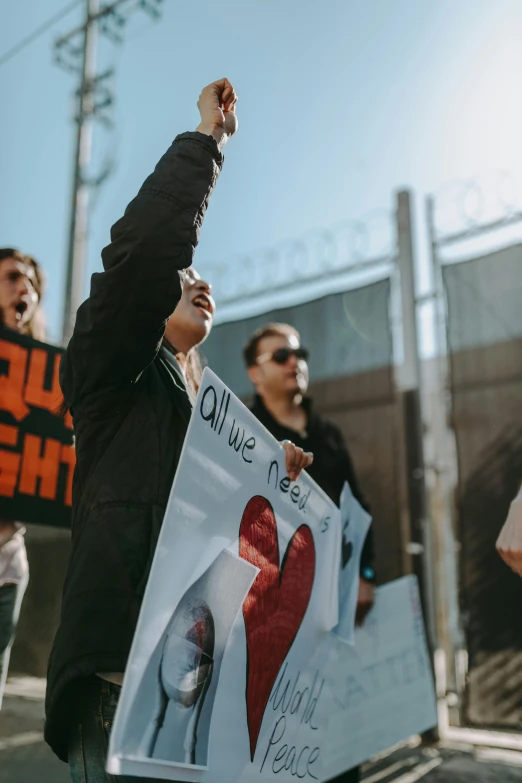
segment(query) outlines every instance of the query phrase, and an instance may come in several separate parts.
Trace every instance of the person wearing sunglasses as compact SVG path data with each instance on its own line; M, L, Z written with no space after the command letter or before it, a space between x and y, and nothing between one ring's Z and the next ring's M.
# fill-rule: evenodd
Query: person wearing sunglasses
M277 440L291 442L314 455L313 463L306 471L338 506L344 481L348 482L354 495L366 510L368 505L360 487L346 443L339 428L319 415L306 395L309 381L308 363L308 350L301 345L299 332L290 325L279 323L270 323L255 331L242 350L249 377L255 387L256 395L251 410L259 420ZM373 604L375 575L373 568L373 534L371 526L361 557L360 583L357 613L357 621L360 625ZM359 779L359 769L355 768L334 779L339 783L356 783Z

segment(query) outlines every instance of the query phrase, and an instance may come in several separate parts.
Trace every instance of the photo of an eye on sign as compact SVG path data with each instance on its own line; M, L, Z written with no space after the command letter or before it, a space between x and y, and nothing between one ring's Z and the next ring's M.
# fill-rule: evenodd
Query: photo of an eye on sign
M199 783L244 783L267 780L320 779L327 706L323 697L325 675L322 662L310 668L310 660L338 620L338 562L340 555L340 511L305 472L292 481L287 474L285 449L210 370L206 367L192 415L154 557L110 738L107 767L110 774Z
M205 369L192 415L154 557L109 742L107 770L110 774L196 783L291 783L297 779L310 783L331 779L384 747L390 736L396 743L433 719L431 669L415 664L422 701L398 723L395 713L406 691L398 686L390 711L390 693L369 692L365 659L382 660L391 688L393 678L387 667L389 653L424 663L422 628L408 591L402 637L386 639L376 609L356 635L356 647L347 644L339 633L353 634L361 552L370 519L346 487L341 512L304 471L294 482L287 476L285 450L209 369ZM364 696L372 702L364 722L351 702ZM345 729L346 716L354 719L350 730ZM405 632L418 634L415 645Z
M134 756L207 768L209 736L214 701L224 652L236 617L258 571L256 567L224 549L207 570L185 593L175 609L148 663L138 690L127 728L126 744Z

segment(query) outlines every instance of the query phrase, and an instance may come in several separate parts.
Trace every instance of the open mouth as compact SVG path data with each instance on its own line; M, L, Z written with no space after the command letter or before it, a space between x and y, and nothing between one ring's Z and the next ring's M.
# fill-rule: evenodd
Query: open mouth
M22 320L28 308L28 304L24 301L20 301L15 307L15 309L17 320Z
M213 310L212 306L211 301L207 295L203 294L199 294L192 300L192 304L197 308L202 311L211 315L213 314Z

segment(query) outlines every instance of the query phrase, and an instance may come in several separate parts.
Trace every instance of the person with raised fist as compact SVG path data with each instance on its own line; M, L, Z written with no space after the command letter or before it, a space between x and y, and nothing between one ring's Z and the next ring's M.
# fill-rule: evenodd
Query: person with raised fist
M226 78L206 86L197 103L202 120L195 131L179 135L111 231L111 243L102 251L103 271L92 276L89 297L78 310L74 331L61 364L60 379L65 402L73 417L77 457L73 488L72 545L63 594L61 622L55 638L48 667L45 739L61 760L68 762L73 782L104 783L110 779L105 770L108 741L143 595L201 375L196 347L208 337L216 310L210 287L191 267L204 216L223 163L222 148L238 128L235 90ZM295 472L310 464L311 458L289 443L286 457Z

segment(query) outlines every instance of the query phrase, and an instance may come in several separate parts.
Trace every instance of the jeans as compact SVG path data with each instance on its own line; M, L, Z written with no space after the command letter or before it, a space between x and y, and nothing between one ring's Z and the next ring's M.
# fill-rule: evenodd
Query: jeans
M108 774L105 769L110 731L113 723L121 687L94 676L86 680L79 697L69 739L68 764L73 783L162 783L156 779L152 779L132 776L116 776Z
M21 605L24 593L27 586L27 579L18 584L8 584L0 586L0 706L1 708L3 691L6 680L11 648L13 643Z

